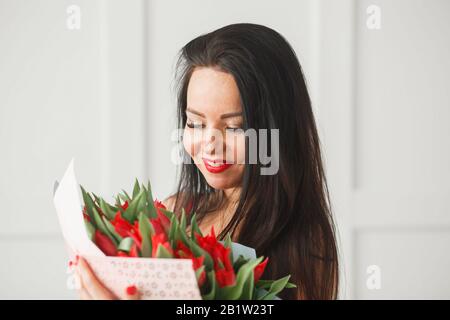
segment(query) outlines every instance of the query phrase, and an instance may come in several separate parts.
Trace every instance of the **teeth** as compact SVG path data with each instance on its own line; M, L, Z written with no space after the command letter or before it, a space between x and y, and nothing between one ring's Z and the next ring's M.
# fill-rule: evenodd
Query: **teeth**
M215 167L218 167L223 165L223 163L216 163L208 161L207 160L208 165Z

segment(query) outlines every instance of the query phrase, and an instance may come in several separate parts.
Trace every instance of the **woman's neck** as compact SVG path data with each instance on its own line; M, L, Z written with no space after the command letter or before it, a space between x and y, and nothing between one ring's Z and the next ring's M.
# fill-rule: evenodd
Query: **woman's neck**
M229 207L234 205L238 202L242 188L240 187L234 187L236 188L224 189L223 191L226 201L226 206Z
M216 217L214 219L221 229L225 227L231 220L238 204L241 190L241 186L236 188L228 189L224 189L223 192L225 200L221 209L217 213Z

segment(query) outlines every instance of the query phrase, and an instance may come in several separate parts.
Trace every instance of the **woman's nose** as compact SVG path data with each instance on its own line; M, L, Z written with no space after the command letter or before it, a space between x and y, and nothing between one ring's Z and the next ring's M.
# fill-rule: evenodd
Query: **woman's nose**
M220 130L216 129L208 129L210 130L206 130L204 140L204 153L207 154L214 155L212 154L219 153L223 148L223 140L222 133Z

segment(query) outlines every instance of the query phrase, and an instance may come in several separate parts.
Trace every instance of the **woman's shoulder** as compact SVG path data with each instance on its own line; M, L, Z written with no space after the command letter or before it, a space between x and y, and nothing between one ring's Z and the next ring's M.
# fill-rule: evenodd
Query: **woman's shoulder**
M169 211L173 211L175 203L177 196L177 194L172 194L165 199L161 201L162 203Z
M170 211L174 211L175 201L176 203L177 198L180 194L180 196L184 195L181 193L176 193L169 196L165 199L162 201L161 201L166 208ZM191 203L189 203L188 208L186 208L184 209L188 212L190 212L190 209Z

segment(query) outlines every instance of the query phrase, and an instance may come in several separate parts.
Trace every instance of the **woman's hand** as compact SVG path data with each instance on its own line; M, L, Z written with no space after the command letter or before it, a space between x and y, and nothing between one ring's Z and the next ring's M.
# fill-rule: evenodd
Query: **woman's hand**
M110 291L99 281L86 261L86 260L81 257L77 257L78 261L76 263L76 272L78 273L80 280L80 286L79 295L81 300L115 300L120 298L116 296ZM135 286L130 286L124 289L123 300L137 300L141 297L139 293Z

